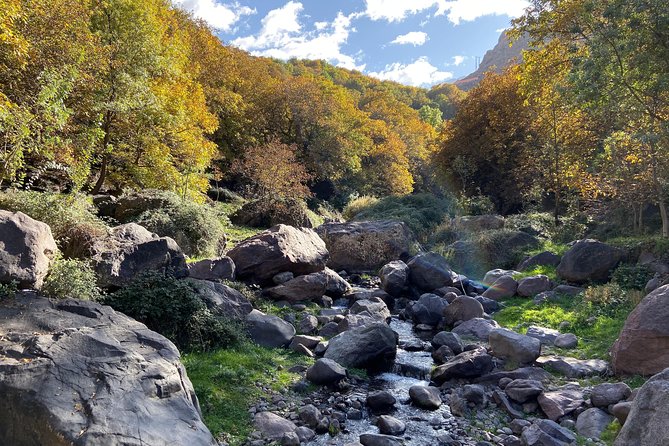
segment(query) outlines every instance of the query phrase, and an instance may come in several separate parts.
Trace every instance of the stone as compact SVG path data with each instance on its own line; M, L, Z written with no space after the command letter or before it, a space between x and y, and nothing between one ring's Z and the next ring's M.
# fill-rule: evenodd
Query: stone
M356 328L364 327L373 323L384 323L385 321L376 318L368 312L364 311L358 314L349 314L341 318L341 319L337 326L337 334Z
M382 415L378 417L377 423L376 423L380 433L385 435L398 436L402 435L406 430L406 424L402 421L394 417L387 415Z
M262 346L272 348L279 348L288 345L296 333L296 331L293 325L276 316L265 314L257 310L253 310L247 315L246 320L248 334L252 341Z
M483 294L483 297L489 298L493 300L499 300L511 297L515 295L518 287L518 282L511 277L513 276L505 275L496 280Z
M440 392L437 387L419 385L415 385L409 388L409 396L414 405L421 408L429 410L437 410L442 404Z
M402 260L395 260L383 266L380 271L379 275L381 282L381 288L392 296L397 297L401 296L406 290L409 279L409 268Z
M287 272L282 272L277 274L272 277L272 282L277 285L280 285L285 283L291 280L295 277L293 273L289 271L285 271Z
M474 216L458 216L452 220L452 226L457 230L474 233L487 230L493 230L502 229L505 224L505 220L503 216L497 215L476 215Z
M564 333L566 334L561 334L557 336L554 342L555 347L567 349L575 349L578 345L578 339L575 334L569 333Z
M445 323L449 326L453 326L458 321L467 321L476 318L482 318L484 314L484 311L483 307L479 301L472 297L466 296L459 296L446 307L443 312Z
M527 297L531 297L536 295L542 292L550 290L552 286L550 279L544 275L535 275L537 276L526 277L522 279L518 282L517 293L520 296Z
M575 286L566 285L562 284L564 285L559 285L555 287L553 291L558 295L575 296L580 294L585 291L584 288L579 287Z
M25 288L40 289L48 272L51 264L58 250L50 228L47 224L35 220L20 212L14 213L0 209L0 284L7 284L13 282L17 282L19 288Z
M632 392L631 388L625 383L620 382L616 383L605 383L594 386L591 391L591 402L594 407L607 408L611 405L627 399L631 396Z
M254 414L254 424L257 430L261 433L264 438L271 440L281 440L286 433L294 433L297 427L293 422L282 417L272 412L265 411Z
M317 336L297 335L292 338L289 347L292 351L298 345L302 345L309 349L314 349L322 340L322 338Z
M311 429L305 426L300 426L294 431L297 435L300 442L301 443L306 443L310 441L316 437L316 433Z
M452 332L443 331L438 333L433 337L432 341L432 345L437 348L441 346L446 346L450 348L456 355L463 351L463 344L461 339L459 335Z
M463 387L462 396L466 401L473 404L477 406L484 406L486 402L486 397L485 390L483 386L478 384L468 384Z
M436 349L431 352L431 356L436 364L442 364L446 362L452 358L456 355L451 348L445 345L442 345Z
M417 254L407 264L410 270L409 279L411 284L422 291L430 292L443 287L452 285L455 278L455 274L451 269L446 259L438 253L432 252Z
M539 340L525 335L520 334L504 328L499 328L492 331L489 336L489 343L492 351L491 354L496 357L505 359L519 365L533 363L541 354L541 344Z
M478 318L472 319L462 323L453 328L452 332L464 338L474 338L480 340L487 341L492 330L499 328L499 326L496 321L488 319Z
M474 297L482 306L485 313L491 314L500 310L501 308L500 304L497 301L478 295Z
M385 366L395 358L397 350L397 336L386 323L374 323L346 331L330 339L328 348L324 356L337 362L345 367L374 369Z
M109 235L96 240L92 245L92 253L91 262L97 276L99 286L105 288L116 288L126 286L141 274L147 271L153 271L163 274L171 274L179 278L187 276L188 270L184 253L174 240L168 237L159 237L141 226L134 223L128 223L111 229Z
M487 272L483 278L482 282L484 286L489 287L493 285L496 281L502 277L509 276L513 276L520 273L518 271L512 270L498 269L494 269Z
M326 286L325 294L336 299L341 297L351 292L352 288L350 284L343 278L337 273L331 269L326 267L323 271L319 273L325 276L327 285Z
M553 345L556 340L561 333L557 330L551 329L549 328L532 325L527 329L526 335L538 339L542 345Z
M523 416L523 413L516 408L508 399L503 391L499 390L495 390L493 393L493 399L495 403L499 406L513 418L518 418Z
M518 267L518 271L525 271L537 266L553 266L557 267L561 261L561 257L558 255L548 251L544 251L533 256L529 257L522 261Z
M569 378L580 378L594 376L605 375L609 369L609 365L606 361L598 359L584 360L569 357L553 356L543 356L538 358L536 362L542 367L560 373Z
M629 315L618 338L612 347L612 364L614 371L618 374L630 374L651 375L660 372L669 366L669 313L669 285L664 285L646 296Z
M493 368L493 363L492 358L488 353L485 348L476 348L478 349L463 352L442 365L435 368L431 374L431 379L436 383L440 385L446 381L455 378L475 378L490 372Z
M525 379L517 379L510 382L504 389L505 392L509 398L516 402L521 404L534 399L545 390L541 381Z
M391 315L386 303L381 299L377 297L370 297L372 298L359 300L352 305L349 310L351 314L360 314L366 311L376 322L385 322Z
M360 435L360 443L364 446L401 446L405 443L398 437L379 434L370 434L368 433Z
M326 223L317 228L318 233L324 241L330 253L329 267L337 271L345 270L349 273L375 271L391 261L401 259L409 254L414 237L404 222L386 220L388 221L372 221L337 223Z
M301 421L307 426L313 429L319 424L323 417L323 416L320 410L312 404L308 404L303 406L298 409L298 416Z
M629 445L642 446L649 446L669 444L669 405L669 368L652 377L641 387L633 402L631 409L622 429L614 442L614 446L625 446Z
M329 385L337 383L348 376L346 369L334 361L326 358L320 358L307 371L306 376L307 380L319 385Z
M191 286L199 297L214 314L221 315L233 319L241 320L253 310L253 306L242 293L222 283L189 278L186 280Z
M530 426L531 422L524 419L517 418L512 420L509 426L513 433L517 435L521 435L524 429Z
M564 446L571 445L576 443L576 437L572 432L551 420L538 420L524 430L521 436L521 440L525 446Z
M241 279L250 281L254 283L265 283L269 281L277 274L283 272L292 272L295 276L321 271L325 268L329 255L325 244L313 230L305 228L296 228L285 225L277 225L239 243L234 248L228 252L228 256L233 260L236 266L236 274Z
M292 303L315 300L321 297L325 294L328 282L327 276L320 272L318 272L296 277L282 284L266 290L266 292L273 300L278 301L284 300Z
M614 417L618 420L621 426L625 424L631 410L634 401L624 401L616 404L611 408L611 412Z
M604 282L609 279L612 271L622 259L622 251L616 248L592 239L584 239L576 242L563 256L560 263L557 268L557 273L560 278L569 282L580 284L591 281L596 282Z
M502 380L505 380L506 384L516 379L530 379L540 381L543 383L548 383L554 378L550 373L538 367L523 367L508 371L496 371L485 375L475 380L475 382L492 384L499 383L500 387L502 387Z
M586 438L599 439L602 433L615 418L599 408L589 408L578 415L576 423L576 431L582 436Z
M214 259L205 259L194 263L188 264L188 276L195 279L214 281L235 280L235 266L233 260L226 256L216 258Z
M174 344L137 321L100 304L72 299L50 300L31 293L19 293L10 303L0 304L0 332L5 334L0 339L0 388L3 396L0 402L0 445L107 445L112 446L148 444L157 445L174 444L214 446L218 444L202 421L197 397Z
M286 432L282 437L280 441L280 445L283 446L299 446L300 444L300 439L297 433L295 432Z
M550 420L556 421L562 417L571 413L581 407L584 403L584 399L582 390L576 386L567 385L557 390L544 392L538 396L537 400L542 410Z
M312 334L317 330L318 326L318 320L315 316L308 314L303 314L301 318L298 323L297 331L301 334Z
M339 329L339 325L338 323L333 321L334 322L329 322L324 325L318 332L318 335L323 337L326 338L331 338L335 336L340 333Z
M366 399L366 404L369 409L375 414L382 414L390 412L394 407L396 400L394 396L390 392L386 391L377 391L369 394Z
M422 295L421 295L417 302L411 307L412 318L415 323L436 326L441 320L447 307L449 306L448 302L443 298L435 294L427 293Z

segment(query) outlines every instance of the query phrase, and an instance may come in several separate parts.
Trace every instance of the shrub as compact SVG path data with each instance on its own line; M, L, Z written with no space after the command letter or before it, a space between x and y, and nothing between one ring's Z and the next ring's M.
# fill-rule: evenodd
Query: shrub
M51 267L43 285L42 290L47 296L60 299L68 298L72 298L84 300L98 300L101 296L100 291L96 284L96 277L95 273L90 265L87 261L57 257Z
M285 224L297 227L314 227L313 223L306 205L302 200L292 199L259 199L245 204L230 217L233 224L259 228L268 228L277 224Z
M7 299L13 297L18 291L18 284L16 281L12 281L4 284L0 283L0 300Z
M612 282L618 285L625 290L643 290L648 282L652 277L653 273L649 268L644 265L632 264L634 265L624 264L615 269L612 275Z
M523 231L552 241L558 243L564 243L583 238L587 230L587 224L583 222L580 216L564 216L560 218L561 224L556 227L554 223L554 216L549 213L531 212L533 213L527 213L511 215L506 218L506 228Z
M344 208L343 213L344 218L348 220L355 218L355 216L379 203L379 199L375 197L365 195L365 196L356 197L351 200Z
M242 338L239 324L212 314L187 282L152 272L140 276L127 287L105 297L104 302L119 311L144 323L151 329L160 333L175 343L179 349L190 351L206 351L217 347L237 345Z
M465 195L460 195L457 200L457 202L460 212L464 215L483 215L495 213L495 206L489 196L479 194L470 197Z

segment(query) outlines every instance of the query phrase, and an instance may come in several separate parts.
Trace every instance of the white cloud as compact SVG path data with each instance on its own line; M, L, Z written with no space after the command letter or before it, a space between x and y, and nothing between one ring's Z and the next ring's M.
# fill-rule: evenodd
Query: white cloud
M365 14L372 20L385 20L389 22L400 22L411 15L436 7L435 16L445 15L453 24L458 24L462 21L472 21L480 17L488 15L507 15L511 17L519 17L529 5L529 0L403 0L365 0L366 6Z
M320 22L314 25L315 31L303 31L299 18L299 14L303 9L303 4L291 0L282 7L271 11L262 20L262 28L258 34L235 39L230 43L259 56L272 57L285 60L292 58L305 59L323 59L342 67L351 69L364 70L364 65L358 66L354 57L342 53L341 46L346 43L350 33L356 31L350 24L355 15L346 16L340 12L332 23Z
M430 63L427 57L423 56L409 64L394 63L386 66L385 69L379 72L370 72L369 75L384 80L390 80L409 85L416 86L432 85L453 78L453 73L444 71L441 71Z
M391 43L398 44L411 44L415 46L419 46L425 44L428 39L429 41L429 36L424 32L409 32L409 33L402 35L397 36Z
M452 65L457 66L463 65L461 64L466 60L466 56L457 55L452 57L453 60Z
M251 15L257 13L256 9L241 5L237 2L230 4L226 4L220 3L216 0L175 0L175 4L184 9L192 12L195 17L205 20L213 28L227 32L231 31L232 27L245 15Z

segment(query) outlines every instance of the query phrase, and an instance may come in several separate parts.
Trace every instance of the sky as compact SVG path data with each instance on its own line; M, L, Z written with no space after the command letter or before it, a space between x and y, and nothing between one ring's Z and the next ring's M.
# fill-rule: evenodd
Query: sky
M238 0L173 0L176 4L203 19L212 27L222 41L245 50L254 55L271 57L286 60L292 58L325 60L337 66L357 70L380 79L396 81L408 85L427 87L463 77L476 70L476 58L481 57L496 44L501 32L510 25L510 19L520 16L528 5L528 0Z

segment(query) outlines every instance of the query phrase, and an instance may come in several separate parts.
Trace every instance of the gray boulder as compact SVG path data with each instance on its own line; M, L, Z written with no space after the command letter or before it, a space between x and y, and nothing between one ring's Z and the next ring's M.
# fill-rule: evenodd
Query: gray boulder
M379 275L381 282L381 288L392 296L397 297L401 296L405 291L408 284L409 276L409 268L402 260L395 260L383 266L380 271Z
M2 355L0 371L0 444L18 446L45 445L101 445L114 446L152 444L216 445L217 443L202 421L198 401L177 349L170 341L138 322L105 306L90 302L71 300L52 301L45 298L19 294L10 306L0 306L0 332L13 334L0 340Z
M297 275L307 274L324 270L328 257L328 252L324 243L313 230L305 228L296 228L285 225L277 225L237 244L233 249L228 252L228 256L233 260L237 268L236 273L239 278L258 283L264 283L271 280L277 273L289 271Z
M499 328L499 324L494 320L479 318L476 318L469 320L462 323L453 328L452 332L464 338L474 338L480 340L487 341L492 330Z
M552 356L543 356L538 358L536 362L542 367L559 373L570 378L579 378L602 375L606 374L609 368L609 364L605 361L600 359L582 360L570 357Z
M543 252L527 258L521 262L517 269L520 271L525 271L537 266L553 266L557 267L561 261L561 257L559 255L552 253L548 251L543 251Z
M458 321L467 321L476 318L482 318L484 314L484 310L483 307L479 301L472 297L466 296L459 296L450 303L443 311L445 323L449 326L453 326Z
M377 427L379 428L379 432L384 435L401 436L406 430L406 424L402 421L398 419L388 415L381 415L377 421Z
M440 390L436 387L419 385L415 385L409 388L409 396L414 405L423 409L434 410L438 409L442 403L440 394Z
M606 429L615 418L599 408L589 408L578 415L576 423L576 429L579 434L586 438L599 439L601 435Z
M456 355L463 351L463 344L461 339L459 335L452 332L443 331L436 334L432 339L432 343L435 348L438 348L442 346L446 346L450 348Z
M234 280L235 278L235 266L233 260L226 256L213 259L205 259L188 265L189 277L196 279L213 281Z
M409 280L412 285L423 291L430 292L446 286L451 286L456 278L456 274L451 269L446 259L438 253L432 252L418 254L407 263L410 271Z
M564 254L557 269L557 273L559 277L567 281L575 283L585 283L589 281L607 281L610 277L612 271L618 264L622 258L622 254L621 250L595 240L585 239L577 242Z
M272 348L279 348L288 345L293 337L297 333L293 325L276 316L265 314L257 310L253 310L246 317L247 330L250 337L254 342L262 346Z
M492 286L496 281L502 277L509 276L513 276L520 273L518 271L512 270L498 269L494 269L487 272L484 276L482 283L487 287Z
M582 389L575 385L568 385L553 391L545 392L539 395L537 400L542 410L550 420L556 421L562 417L571 413L580 408L584 403L584 398Z
M252 304L238 291L224 284L205 280L200 280L189 278L187 280L198 295L213 313L235 319L242 319L253 310Z
M386 323L373 323L346 331L330 339L328 348L323 357L333 360L346 367L357 368L375 368L384 366L394 359L397 351L397 336Z
M336 362L326 358L321 358L314 363L307 371L306 376L307 380L319 385L328 385L336 383L347 377L347 373L346 369Z
M542 345L553 345L556 339L559 337L560 333L558 330L553 329L534 325L532 325L527 328L526 335L537 339L541 342Z
M20 212L14 213L0 209L0 284L6 284L14 281L18 283L19 288L28 288L39 289L42 285L43 281L47 274L51 263L58 250L52 235L50 227L46 224L35 220Z
M393 409L396 402L396 398L388 391L377 391L369 394L366 399L366 405L374 414L378 414L387 413Z
M569 333L564 333L566 334L561 334L557 336L554 342L554 345L559 348L570 349L575 349L578 345L578 339L575 334Z
M296 277L282 284L269 289L265 292L273 299L279 301L284 300L293 303L318 299L322 297L326 292L328 281L327 276L320 272L318 272Z
M496 357L508 360L519 365L533 363L541 354L541 345L540 341L534 338L511 331L511 330L500 328L492 331L489 336L489 343L492 350L492 355Z
M281 440L285 434L296 432L297 426L293 422L282 417L272 412L265 411L263 412L256 413L254 417L254 425L264 438L271 440Z
M498 279L483 293L483 297L485 297L494 300L498 300L511 297L515 295L517 291L518 287L518 282L514 280L512 276L508 275L504 275Z
M563 427L551 420L538 420L522 431L521 439L524 446L564 446L571 445L576 443L576 437L571 431Z
M377 322L385 322L391 315L386 303L378 297L372 297L370 298L356 301L350 308L349 312L354 315L361 314L365 312L373 318Z
M431 376L432 380L439 385L450 379L457 378L473 378L481 376L491 371L493 367L493 362L492 358L483 347L464 352L456 356L444 364L437 367L432 371Z
M378 434L367 433L360 435L360 443L364 446L400 446L404 445L404 441L400 438L393 436Z
M606 408L621 401L625 400L631 396L632 392L631 388L626 383L621 382L617 383L605 383L594 386L591 392L591 401L593 406L597 407Z
M327 283L326 287L325 294L334 298L339 298L351 292L352 288L350 284L336 272L329 268L326 268L321 272L319 274L325 275Z
M522 404L535 398L544 391L544 387L541 381L528 379L516 379L507 384L503 391L514 401Z
M413 321L418 324L437 325L441 320L445 310L449 305L446 299L434 294L427 293L422 295L421 295L417 302L411 307L411 312Z
M552 285L550 280L547 276L543 275L535 275L537 276L526 277L522 279L518 282L517 293L520 296L527 297L531 297L543 292L550 290Z

